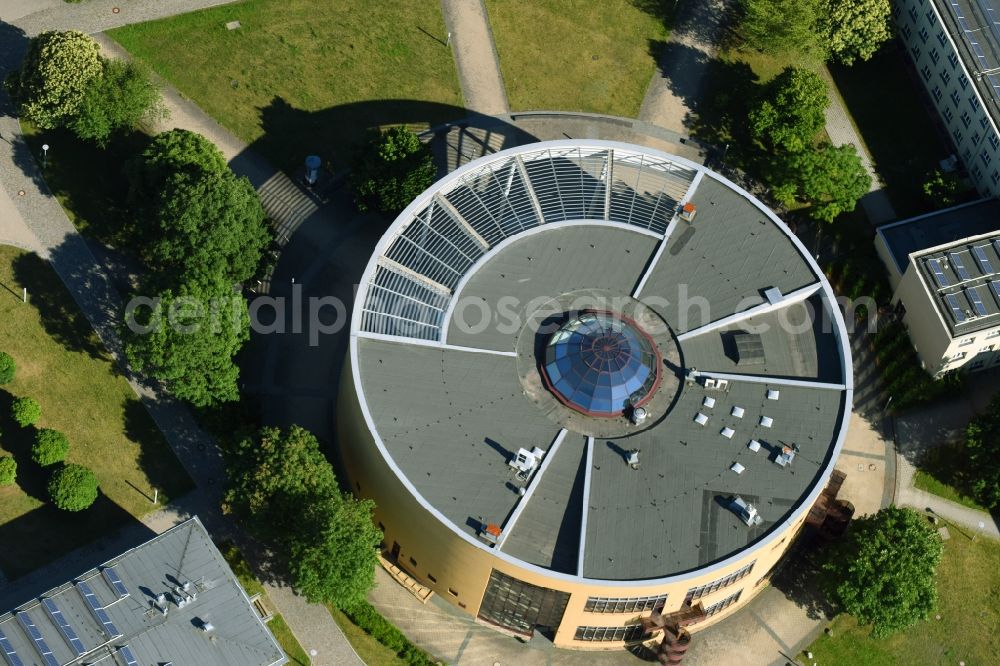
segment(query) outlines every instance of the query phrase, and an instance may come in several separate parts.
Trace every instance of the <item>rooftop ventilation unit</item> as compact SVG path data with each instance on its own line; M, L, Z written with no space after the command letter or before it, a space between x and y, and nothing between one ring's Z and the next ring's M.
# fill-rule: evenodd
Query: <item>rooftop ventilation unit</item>
M682 220L689 222L693 222L697 213L697 209L694 203L687 202L682 207L679 216Z
M704 426L708 421L708 416L700 412L694 417L694 421L700 425Z
M211 633L214 629L214 625L210 622L204 620L201 624L201 630L206 633Z
M753 439L748 444L747 448L755 453L759 451L761 447L761 443L757 440Z
M719 432L722 436L728 439L731 439L735 433L734 429L729 427L725 427Z
M773 423L773 419L768 416L761 416L759 423L760 426L768 428L772 427Z
M767 399L772 400L778 400L780 396L780 391L776 389L768 389L766 395Z
M709 396L705 396L702 402L702 405L707 408L713 408L716 403L716 399Z
M738 406L734 406L731 411L731 416L738 418L743 418L745 412L744 408Z
M634 425L641 425L645 421L648 416L648 413L646 409L642 407L637 407L632 410L631 415L631 420Z
M639 457L640 449L632 449L627 453L626 460L630 467L635 470L638 470L640 466Z
M706 389L711 389L723 391L728 389L729 383L727 379L706 378L704 381L704 385Z
M484 526L479 533L479 536L491 544L496 545L501 534L501 529L499 525L491 523Z
M762 340L760 334L743 333L734 335L733 340L736 346L737 362L737 366L758 365L765 363L765 354Z
M736 462L731 465L730 470L737 474L741 474L745 471L745 467L740 463Z

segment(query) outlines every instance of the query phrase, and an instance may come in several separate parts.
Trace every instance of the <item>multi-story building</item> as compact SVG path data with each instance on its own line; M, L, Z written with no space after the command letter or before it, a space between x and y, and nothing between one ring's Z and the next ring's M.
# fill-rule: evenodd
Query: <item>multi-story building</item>
M340 447L351 485L359 496L374 498L385 554L410 585L414 579L483 624L521 637L546 633L556 645L580 649L612 648L647 637L643 619L698 630L740 610L758 593L805 523L817 521L831 492L834 465L846 433L853 391L850 352L842 317L830 286L808 252L782 221L751 195L704 166L645 147L583 139L530 144L481 158L452 172L416 199L384 234L360 282L337 412Z
M1000 365L1000 200L982 200L882 226L877 230L876 247L887 268L891 285L894 291L893 301L901 315L924 368L936 376L955 370L982 370Z
M1000 29L993 6L999 0L893 0L893 14L898 32L954 144L956 152L979 193L988 197L1000 196L1000 54Z
M182 666L279 666L289 661L199 520L195 517L29 600L9 612L0 614L0 663L12 666L82 666L92 664L107 666L169 665Z

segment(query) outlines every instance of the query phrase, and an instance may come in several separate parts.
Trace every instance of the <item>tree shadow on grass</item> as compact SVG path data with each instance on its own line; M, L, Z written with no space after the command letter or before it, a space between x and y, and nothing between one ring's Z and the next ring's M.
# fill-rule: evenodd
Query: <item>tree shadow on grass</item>
M5 450L12 455L17 464L16 484L29 496L40 501L47 501L48 497L46 486L53 467L42 468L32 460L31 451L37 429L33 426L21 427L12 419L11 410L15 396L0 388L0 431L2 438L0 442Z
M47 334L70 351L85 353L96 359L110 360L110 356L88 321L50 265L34 253L23 253L13 261L13 274L18 284L28 290L29 303L38 310L42 324ZM117 373L117 366L112 365ZM57 247L54 253L59 252Z
M158 503L162 504L172 501L194 488L195 484L179 461L142 403L136 398L128 397L123 402L124 435L140 445L137 463L151 484L151 488L136 488L137 492L147 495L151 502L155 490L159 491Z

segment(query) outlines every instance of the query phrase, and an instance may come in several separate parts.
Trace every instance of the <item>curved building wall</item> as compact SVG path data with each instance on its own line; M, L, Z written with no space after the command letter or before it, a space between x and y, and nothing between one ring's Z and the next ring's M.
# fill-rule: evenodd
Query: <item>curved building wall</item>
M699 591L698 599L707 610L737 594L739 598L688 629L693 632L706 628L742 608L764 587L763 583L794 540L805 519L806 512L780 532L769 535L769 545L762 549L750 549L724 566L671 577L673 582L646 585L623 581L620 585L601 585L572 582L516 566L466 542L419 504L385 461L367 427L352 380L353 370L350 353L345 363L338 406L338 432L344 464L356 494L376 502L375 519L384 533L384 550L388 553L398 543L397 565L461 611L479 619L483 599L493 570L529 584L569 594L559 625L552 628L556 646L577 649L614 649L634 640L577 640L578 627L599 629L637 626L640 616L648 616L651 609L635 610L637 602L622 601L616 605L634 608L620 612L587 612L588 599L597 598L602 606L614 605L604 600L634 600L639 598L667 596L660 609L665 613L680 611L691 589L709 585L709 590Z

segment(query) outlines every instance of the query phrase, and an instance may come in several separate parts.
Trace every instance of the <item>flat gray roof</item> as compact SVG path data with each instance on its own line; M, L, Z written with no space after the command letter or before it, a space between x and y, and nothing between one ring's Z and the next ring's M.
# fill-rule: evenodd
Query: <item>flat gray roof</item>
M905 272L911 254L923 250L953 243L969 237L1000 231L1000 200L990 199L957 206L885 225L878 228L878 232L883 238L900 274Z
M208 666L275 666L288 660L253 608L237 580L198 519L192 518L143 544L0 616L0 629L23 664L43 664L40 644L46 646L59 665L96 663L127 666L126 654L129 649L140 665L165 664ZM77 646L85 652L74 649L47 606L57 609L78 640ZM187 593L195 598L181 607L171 598L174 588L190 582ZM30 638L23 620L30 619L42 638L42 644ZM166 617L153 607L154 598L165 592ZM111 585L116 574L128 596L123 596ZM99 610L94 611L84 595L92 593ZM103 626L97 615L108 618L111 625ZM207 622L214 626L210 632L201 629Z
M971 81L986 102L986 108L996 123L1000 118L1000 73L989 74L977 79L975 73L1000 67L1000 25L997 18L1000 7L995 0L933 0L943 20L944 24L958 47L959 54L967 70L972 74Z
M605 142L554 142L500 153L466 165L417 199L386 233L363 278L352 323L354 384L379 446L418 500L464 537L509 559L569 575L602 580L660 579L718 562L762 540L818 492L842 440L851 381L849 352L838 313L829 312L831 291L793 236L748 196L701 167L644 149ZM698 380L661 383L675 394L660 402L646 427L587 427L587 417L562 421L538 395L525 336L533 336L536 353L543 336L523 327L552 304L584 293L636 299L654 312L646 322L660 322L678 350L660 370L684 378L696 366ZM729 351L733 333L762 325L763 363L738 366ZM721 504L734 493L757 505L766 522L750 530ZM545 451L533 473L520 476L510 464L519 449ZM772 461L783 445L799 447L794 461L784 468ZM502 526L500 542L492 547L478 535L487 523ZM638 470L625 463L628 449L641 449ZM706 375L729 379L728 387L708 388ZM692 221L679 214L684 202L697 207ZM815 325L805 318L810 309L824 314ZM705 427L693 421L699 409L709 417ZM756 455L746 447L753 437L762 443ZM618 438L597 436L597 432L636 433ZM715 397L715 408L699 407L706 396ZM737 460L746 467L740 475L728 469ZM730 415L733 406L743 408L742 418Z
M916 267L920 271L935 304L954 338L1000 325L1000 232L974 240L967 239L912 257Z

